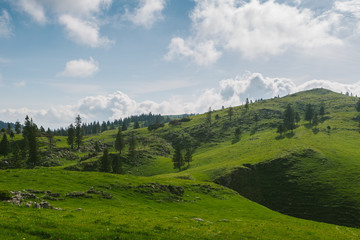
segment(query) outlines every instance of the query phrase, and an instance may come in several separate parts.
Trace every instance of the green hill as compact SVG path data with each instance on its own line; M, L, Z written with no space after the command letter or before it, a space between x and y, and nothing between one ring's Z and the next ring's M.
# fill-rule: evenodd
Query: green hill
M137 239L187 239L191 238L210 239L358 239L360 222L360 189L359 114L354 107L358 98L335 93L321 88L279 98L257 101L246 107L242 106L219 110L181 120L176 120L152 131L145 128L123 131L124 137L135 135L138 143L136 159L128 158L126 148L121 157L125 175L81 171L98 171L101 154L89 154L96 141L110 148L110 156L115 156L116 152L113 146L117 130L106 131L98 135L85 137L83 151L70 153L76 157L63 157L68 148L65 137L57 137L57 154L48 155L47 160L58 167L29 170L6 170L0 172L0 189L15 191L30 189L60 193L60 199L48 199L50 204L63 210L38 209L14 206L5 202L2 206L0 230L10 239L26 238L97 239ZM283 122L283 112L289 103L301 117L293 132L289 131L281 137L276 131L279 124ZM193 161L179 171L173 168L172 158L175 145L182 145L183 151L190 146L194 151ZM319 115L318 126L303 120L308 103L318 112L323 105L326 113ZM79 199L65 195L75 191L85 192ZM95 193L84 194L92 187L96 189ZM43 192L36 195L41 200L47 194ZM319 222L323 222L352 227L348 228ZM317 221L300 220L286 215ZM43 143L43 154L49 152ZM236 138L235 131L241 134ZM111 195L111 200L105 197Z

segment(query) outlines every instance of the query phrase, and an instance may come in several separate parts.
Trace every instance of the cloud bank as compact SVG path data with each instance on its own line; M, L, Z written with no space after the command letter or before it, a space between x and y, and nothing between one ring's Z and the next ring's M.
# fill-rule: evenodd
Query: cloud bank
M142 26L149 29L155 22L160 20L163 19L162 12L165 7L167 1L163 0L140 0L139 5L136 9L132 12L127 11L127 12L124 17L127 20L138 26Z
M247 98L255 100L261 98L265 99L277 96L282 96L296 92L316 88L324 88L339 92L351 92L352 94L360 96L360 82L352 84L345 84L324 80L314 80L306 82L300 85L296 85L293 80L286 78L277 78L265 77L259 73L247 73L247 74L228 79L221 80L217 88L206 89L201 92L196 94L190 99L187 97L174 97L165 101L157 102L150 100L139 102L124 93L120 91L105 95L90 96L79 100L75 105L61 105L48 109L34 110L25 108L17 109L4 109L0 110L0 119L13 122L19 119L23 119L27 114L33 118L36 123L49 127L54 127L67 126L74 121L74 117L79 113L82 117L84 122L111 120L122 118L143 113L177 114L188 113L199 113L206 112L208 108L219 109L223 106L235 106L243 104Z
M94 75L99 69L99 65L91 56L88 61L83 59L73 60L67 62L64 71L58 74L58 76L67 77L75 77L73 78L80 77L90 77Z
M0 10L0 38L8 37L12 35L11 20L11 18L9 14L6 10L2 10L1 12Z
M329 11L325 12L320 15L316 15L311 9L297 7L301 2L297 1L291 5L285 2L250 0L249 2L236 0L195 0L196 5L190 15L192 22L192 34L186 38L174 37L169 45L169 51L165 58L168 60L172 60L178 57L189 58L199 65L207 65L216 62L223 52L237 52L247 59L261 58L278 55L289 49L311 49L329 46L338 46L343 44L343 40L337 36L336 30L340 22L340 15L334 11ZM342 7L343 11L347 11L352 7L344 6L339 4L338 8Z

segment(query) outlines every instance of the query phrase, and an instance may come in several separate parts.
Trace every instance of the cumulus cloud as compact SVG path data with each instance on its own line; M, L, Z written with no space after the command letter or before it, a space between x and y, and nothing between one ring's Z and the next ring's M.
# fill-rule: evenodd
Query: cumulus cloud
M211 47L202 49L209 54L202 52L202 56L210 55L215 52L232 51L238 52L246 58L251 59L262 57L278 55L290 48L310 49L325 46L341 45L343 41L333 34L334 29L338 23L338 19L336 14L325 13L320 16L316 16L310 9L300 8L283 3L278 3L274 1L266 1L252 0L248 2L235 0L196 0L196 5L190 15L192 22L192 35L187 38L173 38L169 46L169 51L168 55L173 56L177 55L180 56L193 58L197 63L202 64L202 61L197 61L198 47L210 42L212 43ZM212 62L217 61L214 57Z
M145 28L149 28L157 21L163 19L162 12L165 7L166 1L164 0L140 0L139 5L136 9L132 12L127 11L127 12L124 17L126 19L132 22L133 24L145 27Z
M49 109L34 110L25 108L17 109L4 109L0 110L0 119L7 121L15 121L18 119L22 119L27 115L31 116L37 124L49 127L54 127L67 126L74 121L74 117L79 113L85 122L99 121L106 120L112 120L145 113L175 114L190 113L202 113L207 111L210 106L213 109L219 109L223 106L235 106L243 104L247 98L254 100L262 98L264 99L271 98L275 96L282 96L296 92L316 88L324 88L339 92L350 92L356 95L360 95L360 82L352 84L346 84L325 80L314 80L306 82L300 85L296 85L293 80L286 78L277 78L265 77L259 73L247 73L247 74L228 79L221 80L218 87L204 90L202 92L194 94L193 98L186 97L173 97L165 101L159 102L148 100L139 102L124 93L119 91L109 94L85 97L79 100L76 104L55 106Z
M79 44L86 45L94 48L99 47L106 47L110 46L113 42L106 37L101 37L99 31L99 27L95 22L87 21L74 17L70 15L61 15L59 18L59 23L64 25L69 37L75 42Z
M2 10L0 13L0 38L4 37L8 37L12 35L11 23L11 19L9 14L6 10Z
M64 71L58 74L58 76L67 77L90 77L94 75L99 69L99 65L91 56L89 60L80 59L76 60L72 60L66 63L66 65Z
M46 15L47 12L49 16L54 16L56 21L65 27L67 33L71 40L79 44L92 47L108 47L114 42L105 37L100 36L100 24L99 24L102 11L107 10L110 6L113 0L75 0L77 1L69 0L54 0L50 1L46 0L20 0L17 4L20 8L22 10L31 16L34 20L40 24L45 24L52 21Z

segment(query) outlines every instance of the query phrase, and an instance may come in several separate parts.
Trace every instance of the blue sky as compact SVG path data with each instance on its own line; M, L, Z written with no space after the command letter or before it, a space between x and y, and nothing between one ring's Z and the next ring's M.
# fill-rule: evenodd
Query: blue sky
M202 113L210 107L217 108L242 104L246 98L268 98L317 87L323 87L340 92L350 91L355 95L360 95L359 69L360 51L360 3L356 0L246 0L100 0L0 0L0 119L4 121L22 121L27 113L36 123L49 127L68 126L79 113L85 122L111 120L131 115L149 112L165 114Z

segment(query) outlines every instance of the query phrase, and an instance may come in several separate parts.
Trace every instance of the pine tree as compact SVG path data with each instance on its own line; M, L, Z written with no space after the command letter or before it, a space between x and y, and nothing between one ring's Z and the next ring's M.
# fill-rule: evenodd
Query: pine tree
M181 149L180 145L177 145L175 149L175 150L172 161L173 161L174 167L174 169L179 169L179 171L181 171L181 167L185 165L185 163L181 153Z
M20 168L24 167L24 163L23 159L21 155L21 150L18 145L17 143L14 148L13 155L13 160L12 164L14 168Z
M123 138L121 129L119 127L115 142L115 148L121 155L122 150L125 146L125 143Z
M290 130L293 132L293 130L295 127L295 113L291 105L289 103L285 111L284 112L284 125L285 129Z
M277 133L279 133L281 138L282 136L282 135L286 130L284 124L282 123L281 125L280 123L277 129Z
M299 113L297 111L295 114L295 122L298 123L300 122L301 118Z
M191 160L192 162L192 153L193 155L192 150L189 146L186 150L186 152L184 157L185 163L186 161L189 167Z
M321 104L320 108L319 113L320 116L324 116L325 114L325 108L324 104Z
M20 134L21 132L21 125L19 121L18 120L15 124L15 130L16 134Z
M316 114L315 113L312 121L312 124L315 126L317 126L319 123L318 115Z
M2 139L0 143L0 154L4 156L5 158L10 152L10 144L7 138L7 134L5 133L4 132Z
M120 130L125 131L127 130L127 126L125 121L123 121L122 125L122 129Z
M358 102L356 104L356 109L359 113L360 111L360 100L358 100Z
M137 143L136 138L134 134L135 133L131 133L131 135L129 137L129 152L128 154L130 159L134 160L136 156L136 147Z
M46 133L46 136L48 140L49 146L50 151L52 151L52 149L55 143L54 138L54 136L49 127Z
M104 120L101 126L101 132L103 132L107 130L107 125L105 121Z
M101 159L101 165L100 170L103 172L111 172L112 170L112 165L111 161L109 157L108 150L106 147L103 151L103 155Z
M95 141L94 148L94 149L96 152L100 152L101 151L99 143L99 141Z
M7 125L7 133L10 134L11 130L11 124L9 122Z
M305 120L309 121L310 125L312 122L312 120L314 116L314 112L313 108L311 104L309 104L306 106L305 115Z
M113 171L113 173L120 174L122 173L122 165L120 155L117 155L113 161L112 165Z
M79 114L76 118L75 123L75 142L77 146L78 151L79 150L82 143L82 139L81 118Z
M228 112L229 120L231 121L232 120L233 112L233 108L231 107L229 107Z
M234 139L236 142L240 140L241 131L240 127L239 127L235 129L234 135Z
M248 110L249 106L249 100L250 99L246 98L245 109Z
M139 123L136 119L136 121L134 125L134 129L139 129L140 127Z
M25 121L25 126L23 130L23 134L25 139L26 137L25 144L28 144L28 158L27 162L29 166L30 167L34 167L38 165L40 160L40 159L37 140L38 130L36 124L33 123L32 118L30 121L28 116L26 116Z
M73 125L71 123L67 131L67 142L71 149L72 151L74 147L75 135L75 130Z

